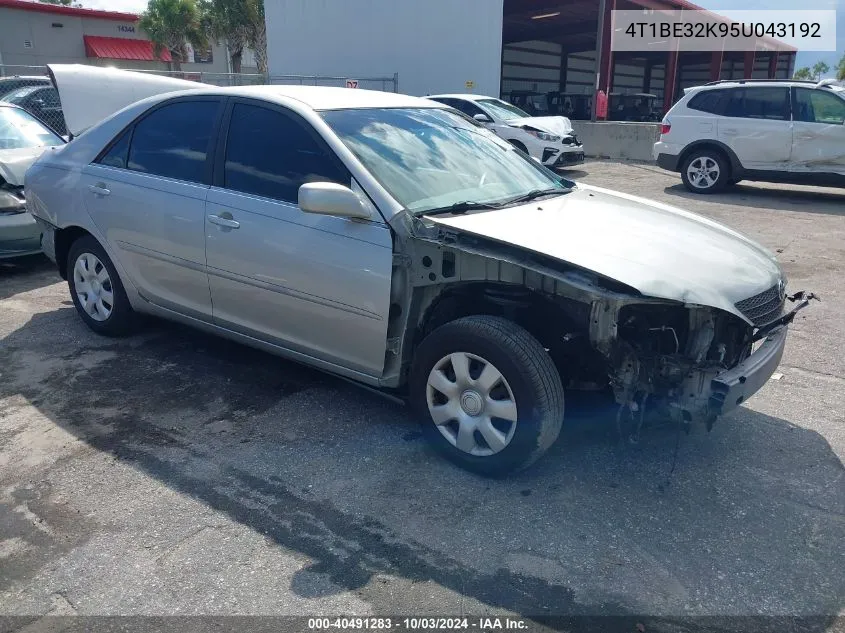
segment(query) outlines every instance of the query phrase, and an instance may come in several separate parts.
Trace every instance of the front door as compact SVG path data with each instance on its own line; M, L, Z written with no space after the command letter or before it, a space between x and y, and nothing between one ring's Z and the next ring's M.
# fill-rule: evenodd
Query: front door
M328 181L352 185L350 173L309 123L287 109L237 99L231 109L227 137L215 184L209 192L206 205L207 259L215 323L327 362L351 368L371 376L379 376L384 368L392 263L391 231L374 210L372 222L303 213L297 205L299 187L306 182Z
M811 173L832 173L845 175L845 100L831 93L821 89L795 88L793 100L795 115L791 164L792 171Z
M98 160L84 168L81 178L83 198L94 222L124 266L132 282L146 299L158 305L204 320L211 320L211 301L205 265L205 201L210 182L212 142L222 110L221 98L192 98L168 103L156 109L124 132Z

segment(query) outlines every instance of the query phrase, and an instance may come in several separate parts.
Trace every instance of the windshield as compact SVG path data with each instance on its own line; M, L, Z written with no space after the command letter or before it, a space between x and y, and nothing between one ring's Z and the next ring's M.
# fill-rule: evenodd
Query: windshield
M483 204L499 204L533 192L550 189L564 193L574 185L536 163L490 132L445 109L417 108L411 109L359 109L322 112L325 121L380 183L408 210L416 214L469 202Z
M531 117L528 113L509 103L496 99L483 99L476 102L483 106L495 119L506 121L522 118Z
M39 147L64 144L63 140L34 117L20 108L6 107L0 107L0 149L18 149Z

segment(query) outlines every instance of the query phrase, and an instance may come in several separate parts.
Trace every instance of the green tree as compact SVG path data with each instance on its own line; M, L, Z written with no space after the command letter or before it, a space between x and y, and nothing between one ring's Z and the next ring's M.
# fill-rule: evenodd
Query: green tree
M250 26L249 21L248 0L200 0L198 6L200 11L203 28L210 38L218 42L224 41L229 51L232 71L240 74L244 48L248 45Z
M807 80L812 79L812 72L809 67L803 67L795 71L793 78L797 80Z
M187 42L197 48L206 48L207 38L202 26L200 13L194 0L150 0L146 10L141 16L139 24L152 41L156 55L160 55L165 48L170 52L173 60L172 69L177 71L181 70L181 63L187 60Z
M813 78L818 81L823 75L829 72L830 68L828 64L823 61L819 61L813 66L812 70Z
M43 3L48 4L67 6L71 6L73 0L38 0Z
M841 81L845 81L845 55L844 53L838 64L836 76L837 80Z
M266 26L264 6L263 0L252 0L249 2L250 28L248 38L248 43L255 56L257 66L260 73L267 73L267 47Z

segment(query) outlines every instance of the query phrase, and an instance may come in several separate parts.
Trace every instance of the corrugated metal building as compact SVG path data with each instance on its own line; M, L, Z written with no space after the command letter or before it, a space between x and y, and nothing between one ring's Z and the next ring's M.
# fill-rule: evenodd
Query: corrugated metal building
M796 51L771 40L761 41L757 52L679 53L614 53L610 51L611 10L700 9L685 0L265 0L270 75L291 73L341 75L352 78L399 73L399 91L415 95L470 91L482 94L505 95L513 91L558 92L592 94L599 88L607 92L644 92L658 95L667 109L684 88L716 79L791 76Z

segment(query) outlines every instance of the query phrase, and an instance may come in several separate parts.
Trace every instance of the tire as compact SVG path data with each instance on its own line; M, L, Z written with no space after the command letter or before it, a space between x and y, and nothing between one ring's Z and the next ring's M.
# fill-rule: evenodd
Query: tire
M529 154L527 147L521 142L517 140L509 140L510 143L517 149L521 151L526 154Z
M683 183L690 192L701 194L715 193L723 190L730 180L730 165L722 152L708 148L694 149L681 164L681 175ZM701 177L693 178L690 174L691 170L694 174L697 170Z
M559 435L564 417L564 393L559 374L549 355L539 342L520 326L506 319L490 316L471 316L455 320L436 329L421 342L415 354L409 384L411 404L422 425L423 434L433 446L447 458L466 469L487 476L502 476L528 467L546 452ZM451 359L468 358L467 372L461 372L470 379L461 381ZM484 389L483 382L497 373L499 377L491 380L492 389ZM492 415L494 405L503 418ZM440 385L451 397L431 385ZM459 419L464 419L465 428L462 434ZM455 417L447 420L454 411Z
M70 247L67 260L68 284L72 300L80 316L89 328L98 334L114 337L124 336L130 333L136 324L136 315L132 309L121 281L113 264L104 249L96 239L89 235L76 240ZM94 294L100 301L92 301L87 310L82 298L90 296L89 292ZM90 271L91 277L86 279L83 269Z

